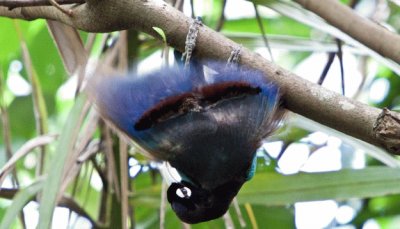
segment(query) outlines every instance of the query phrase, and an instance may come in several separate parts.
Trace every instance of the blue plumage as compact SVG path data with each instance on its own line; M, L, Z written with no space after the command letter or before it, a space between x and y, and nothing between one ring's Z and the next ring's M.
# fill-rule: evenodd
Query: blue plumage
M134 76L129 77L109 78L95 84L95 101L102 115L130 137L154 157L160 160L166 160L188 179L179 184L172 185L169 190L168 198L174 210L184 222L195 223L216 218L225 213L232 199L252 173L252 163L257 149L263 140L275 129L283 114L282 110L279 106L279 89L267 80L261 72L236 66L226 67L224 63L212 62L206 64L215 72L204 75L202 67L192 68L187 73L179 68L165 68L142 77ZM192 196L183 198L177 197L174 192L182 186L191 187Z

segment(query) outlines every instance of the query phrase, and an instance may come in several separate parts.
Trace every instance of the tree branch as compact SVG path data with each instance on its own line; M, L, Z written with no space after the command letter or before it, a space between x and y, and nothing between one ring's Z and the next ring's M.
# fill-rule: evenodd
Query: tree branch
M9 10L11 10L18 7L37 6L48 6L53 4L48 0L0 0L0 6L5 6L9 8ZM79 3L83 3L86 1L82 0L56 0L57 4L68 4Z
M27 7L10 11L4 7L0 7L0 14L9 17L30 20L38 18L43 18L57 20L82 30L90 32L107 32L132 28L152 35L158 39L163 39L153 30L154 26L161 28L167 36L167 44L183 52L187 32L192 19L188 18L184 14L165 3L148 0L133 0L105 1L87 0L86 4L79 5L73 8L73 16L69 17L53 7L46 6L42 7ZM303 79L288 71L266 60L259 55L243 48L241 54L241 63L260 70L264 73L282 89L284 104L290 110L325 125L375 145L382 146L392 153L400 154L400 144L396 147L388 147L387 141L374 132L373 128L381 110L344 97L339 94L326 89L316 84ZM232 49L239 45L205 26L201 26L194 55L210 59L217 59L226 61ZM368 28L370 34L374 33L375 28ZM386 40L380 39L378 43L386 43Z
M391 32L378 24L373 22L354 13L352 9L339 1L335 0L293 0L305 8L315 13L324 19L330 24L339 29L383 56L391 59L400 64L400 36Z

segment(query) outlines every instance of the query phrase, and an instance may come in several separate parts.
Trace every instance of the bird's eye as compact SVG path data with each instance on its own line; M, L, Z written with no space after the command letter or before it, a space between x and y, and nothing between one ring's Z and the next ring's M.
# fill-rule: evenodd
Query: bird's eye
M176 191L176 195L180 197L181 198L189 199L191 197L192 191L187 187L181 187L183 188L178 188Z

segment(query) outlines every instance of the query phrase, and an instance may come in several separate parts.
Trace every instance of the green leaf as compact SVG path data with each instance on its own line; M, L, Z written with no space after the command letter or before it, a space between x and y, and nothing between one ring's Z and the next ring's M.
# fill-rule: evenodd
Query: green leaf
M166 36L164 32L161 28L157 27L151 27L163 38L163 42L166 43L167 43L166 38Z
M285 17L277 17L275 18L262 18L262 23L266 32L268 36L272 35L291 36L301 38L310 38L311 28L295 20ZM256 18L242 18L241 19L229 20L226 21L222 30L225 33L252 33L257 35L260 37L261 32Z
M1 44L8 44L6 45L2 45L2 47L0 50L0 65L2 65L3 70L6 74L8 67L10 61L18 58L20 54L19 52L20 50L20 46L18 38L14 28L13 20L11 20L7 18L2 17L1 19L0 17L0 26L2 33L1 37L0 35L0 40ZM25 29L27 28L26 23L22 26L24 30Z
M58 145L56 149L56 153L52 159L49 168L47 178L44 184L44 188L42 193L42 197L39 209L39 223L38 228L50 228L51 223L54 209L56 205L56 202L63 175L64 170L64 166L67 160L68 156L72 149L78 133L81 122L82 109L86 101L86 97L82 95L77 98L76 102L69 115L61 134Z
M1 222L0 227L0 229L6 229L11 228L11 225L18 216L27 203L42 189L44 183L42 179L40 179L29 186L25 188L20 190L15 196L11 205L7 209L4 217Z
M194 11L195 16L201 16L202 22L206 25L211 28L215 28L217 25L222 12L223 1L221 0L203 0L201 1L194 1ZM202 15L199 15L201 11Z
M352 198L361 198L400 193L400 169L396 168L382 167L368 167L361 170L353 170L347 169L334 172L314 173L301 173L287 176L275 173L262 173L258 174L249 182L245 184L238 197L239 203L246 203L272 205L285 205L303 201L312 201L328 199L342 200Z

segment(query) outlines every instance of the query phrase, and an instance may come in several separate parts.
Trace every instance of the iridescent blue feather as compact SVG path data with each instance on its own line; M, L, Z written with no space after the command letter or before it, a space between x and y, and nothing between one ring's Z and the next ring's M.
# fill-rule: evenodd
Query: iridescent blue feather
M124 132L155 157L169 162L185 175L206 187L214 187L221 184L228 178L233 177L248 170L254 155L262 140L274 130L280 119L281 112L277 112L279 104L279 93L277 87L266 80L265 76L258 71L241 68L235 68L231 71L225 64L215 63L208 64L219 74L210 74L206 77L194 80L191 76L199 77L198 73L185 74L177 68L163 69L142 77L133 76L127 77L111 78L101 81L96 88L96 102L102 114ZM144 114L169 98L196 91L201 94L201 89L211 85L216 85L230 82L247 84L251 87L260 89L259 93L224 99L203 110L189 112L156 124L150 128L143 130L135 130L135 124L141 119ZM198 166L209 169L196 170ZM213 168L218 168L218 176Z
M188 204L180 201L187 201L172 198L171 204L182 220L192 223L211 219L219 216L224 213L243 183L254 174L254 157L257 149L265 138L275 130L283 114L279 100L280 96L278 88L267 80L261 72L237 66L226 67L226 63L211 62L206 64L212 69L203 77L203 69L193 68L189 71L185 72L178 68L166 68L141 77L136 76L108 78L96 83L94 92L95 101L102 115L130 137L154 157L160 160L166 160L182 174L188 178L188 182L198 189L198 193L208 193L210 200L190 200L197 203L195 210L187 210L188 206L192 206L192 201ZM202 206L210 201L214 204L208 206Z

